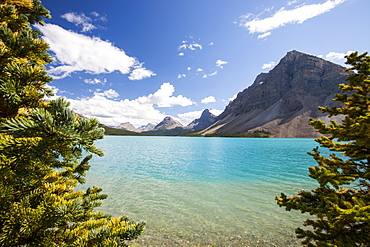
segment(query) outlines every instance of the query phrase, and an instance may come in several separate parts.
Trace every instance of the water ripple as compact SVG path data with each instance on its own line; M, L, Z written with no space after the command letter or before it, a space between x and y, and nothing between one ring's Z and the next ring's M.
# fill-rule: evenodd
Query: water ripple
M126 215L135 220L146 220L149 228L139 242L143 246L147 245L164 246L187 246L215 244L221 246L296 246L297 242L294 237L294 228L300 226L305 217L295 212L286 212L277 206L274 197L282 192L292 195L299 190L312 188L316 185L308 176L308 167L316 164L307 153L317 144L311 139L257 139L235 138L196 138L174 137L117 137L109 136L98 142L99 148L103 149L106 155L101 158L93 158L91 170L87 178L87 183L84 187L94 185L102 187L109 196L101 209L113 215Z

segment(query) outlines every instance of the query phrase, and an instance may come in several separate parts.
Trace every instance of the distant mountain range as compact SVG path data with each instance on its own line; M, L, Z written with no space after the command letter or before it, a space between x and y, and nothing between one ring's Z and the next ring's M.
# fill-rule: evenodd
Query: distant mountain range
M143 132L153 130L155 127L155 125L150 123L144 126L137 128L134 126L129 122L124 122L126 123L122 123L119 125L114 127L114 128L119 129L131 131L136 132Z
M328 124L331 119L318 110L318 106L330 106L339 105L333 99L335 94L340 92L338 85L344 83L348 74L344 67L314 56L295 51L291 51L286 54L270 72L258 75L252 85L239 93L235 99L231 101L222 113L217 117L210 113L209 109L204 110L200 118L185 126L168 115L160 124L144 126L137 129L129 123L123 123L115 128L155 135L181 135L195 133L199 135L224 136L248 136L248 133L269 133L269 137L316 137L320 135L313 127L308 124L310 118L322 120ZM337 117L333 120L341 121L341 117Z
M185 126L178 121L169 116L165 117L160 123L156 125L150 124L143 126L139 128L135 128L132 124L128 122L123 123L113 128L124 130L143 133L143 134L158 135L180 135L189 134L197 131L202 130L208 127L215 122L217 117L211 113L208 109L205 109L202 114L200 118L193 120L189 125Z
M131 131L136 132L141 132L139 131L138 130L138 129L130 123L128 122L124 122L126 123L121 123L121 124L115 127L115 128L120 129Z

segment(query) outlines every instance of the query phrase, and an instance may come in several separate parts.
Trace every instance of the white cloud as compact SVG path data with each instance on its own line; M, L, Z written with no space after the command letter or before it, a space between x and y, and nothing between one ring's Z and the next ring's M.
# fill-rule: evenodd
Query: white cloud
M205 104L210 103L216 102L216 100L214 96L208 96L210 97L206 97L201 100L201 103Z
M93 15L93 16L98 18L99 16L100 18L100 14L94 11L90 13Z
M345 56L350 54L354 52L355 51L349 51L346 53L330 52L325 56L327 59L336 60L340 60L345 59Z
M174 90L175 92L174 86L169 83L163 83L160 88L155 93L132 100L125 99L120 101L110 99L113 98L118 97L118 93L112 89L101 92L95 92L94 96L81 99L67 99L71 104L71 108L77 112L87 117L96 117L101 123L112 126L116 126L123 122L129 122L137 127L151 123L157 123L163 120L166 115L160 112L156 107L171 107L175 105L186 106L194 104L191 100L181 95L173 96Z
M82 32L87 32L97 28L97 27L90 23L92 20L84 14L79 14L71 12L70 12L60 16L70 22L75 24L77 26L82 26Z
M271 62L263 64L262 69L270 69L274 67L275 66L275 62Z
M299 2L298 0L292 0L294 1L290 1L286 4L289 6Z
M217 60L216 62L216 66L221 67L219 68L223 68L223 64L224 65L228 63L227 61Z
M190 44L189 46L188 44L188 49L193 50L195 50L197 48L201 50L202 50L202 46L199 44Z
M77 100L70 99L68 100L71 104L71 108L77 112L87 117L91 118L93 117L98 119L101 123L112 126L116 126L124 122L130 122L137 127L151 123L158 123L166 116L156 109L150 104L142 104L136 100L129 100L127 99L119 101L115 101L103 96L104 95L95 94L94 97Z
M111 99L119 97L119 93L112 89L108 89L110 90L107 90L101 93L97 92L94 93L94 95L101 96Z
M190 71L191 69L191 67L188 67L187 70Z
M260 19L256 15L249 14L243 17L240 25L246 28L251 33L265 33L288 24L300 24L309 19L318 16L327 12L339 5L347 0L327 0L326 2L319 4L302 5L294 9L288 10L282 8L273 15L264 19ZM254 17L251 21L250 17Z
M354 52L355 51L347 51L346 53L334 52L329 52L329 53L325 55L325 59L335 63L339 63L343 65L345 64L345 56L350 54ZM322 56L321 56L319 57L324 57Z
M178 50L187 49L187 45L185 44L181 45L178 47ZM184 44L184 41L183 42Z
M182 52L177 55L181 56L184 56L184 53Z
M197 49L203 50L201 49L203 49L202 45L196 43L188 44L184 43L184 42L183 40L183 44L178 47L178 50L187 50L185 49L193 50L193 51Z
M101 40L100 38L87 36L68 31L56 25L50 24L46 24L42 26L38 24L34 26L39 29L43 34L43 39L50 45L50 49L54 54L57 65L54 67L50 67L48 72L56 79L60 79L68 76L74 72L83 71L92 74L111 73L115 71L119 71L123 74L127 74L131 72L131 68L134 69L128 79L137 80L155 75L155 73L151 71L141 67L142 64L134 58L129 56L122 50L116 47L110 42Z
M212 46L215 44L212 42L210 42L209 45Z
M227 100L232 101L237 98L237 94L235 94L230 98Z
M213 76L217 75L218 72L216 71L207 75L209 76Z
M181 95L176 96L172 96L175 90L174 86L167 82L161 85L160 89L153 94L151 94L147 96L140 97L137 99L140 103L145 104L152 104L157 106L158 107L171 107L175 105L185 106L189 106L194 104L194 102L190 101L192 100Z
M218 71L214 71L213 73L206 74L204 73L202 77L203 78L205 79L206 78L214 76L218 74Z
M104 16L102 16L98 13L94 11L90 13L92 14L90 15L93 15L96 19L95 20L103 21L103 22L107 21L107 18Z
M271 35L271 32L266 32L266 33L259 35L258 34L258 39L262 39L267 37L267 36Z
M329 52L325 57L328 59L332 59L337 60L344 59L344 56L347 54L343 53L333 52Z
M69 12L61 16L61 17L74 24L76 25L74 26L78 26L82 27L82 32L88 32L94 29L95 29L99 28L91 23L91 22L96 21L105 21L108 19L104 16L102 16L98 13L94 11L95 12L91 12L91 14L94 18L92 19L84 14L83 13L79 14L73 12Z
M197 71L198 72L202 72L204 70L202 68L198 68Z
M221 114L224 110L213 109L209 109L209 110L213 115L217 116Z
M179 79L187 77L186 76L186 74L179 74L177 78Z
M82 80L85 82L83 83L90 84L102 84L104 85L107 81L106 79L102 80L98 79L99 78L95 78L93 79L86 79Z
M185 125L189 124L191 122L196 119L200 118L201 114L202 114L203 110L199 110L201 111L195 111L179 114L176 115L180 118L180 121Z
M130 80L141 80L145 78L146 78L157 75L152 71L145 68L142 68L140 64L140 66L136 68L133 70L128 78Z

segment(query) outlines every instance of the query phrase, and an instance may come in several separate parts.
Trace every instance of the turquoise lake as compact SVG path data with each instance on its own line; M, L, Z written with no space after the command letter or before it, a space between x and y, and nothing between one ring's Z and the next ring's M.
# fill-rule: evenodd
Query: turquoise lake
M312 139L224 138L179 137L144 137L106 136L103 140L99 140L96 145L106 153L104 157L94 157L91 162L91 168L87 176L87 182L81 188L95 185L103 188L103 192L109 196L98 209L114 216L126 215L133 220L146 220L148 230L135 242L143 246L299 246L299 241L295 238L294 229L302 226L302 221L308 217L297 212L288 212L278 206L274 198L282 192L290 196L301 190L309 190L316 187L316 182L308 177L308 168L317 164L307 153L319 145Z

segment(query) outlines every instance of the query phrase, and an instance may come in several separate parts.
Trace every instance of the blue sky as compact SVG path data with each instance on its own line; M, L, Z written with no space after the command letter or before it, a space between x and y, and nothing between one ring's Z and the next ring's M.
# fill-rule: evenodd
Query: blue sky
M370 50L369 13L370 1L366 0L188 0L110 0L106 1L88 0L42 0L43 5L51 11L52 19L47 20L44 26L34 26L43 33L43 38L49 43L54 62L48 66L49 74L55 78L51 85L56 95L66 97L71 103L72 109L88 117L94 117L104 124L115 126L128 121L137 127L151 123L158 123L166 116L171 116L185 124L200 116L201 112L207 108L216 114L222 112L228 103L239 92L251 85L258 74L271 70L288 51L296 50L319 57L344 65L344 55L351 51L365 52Z

